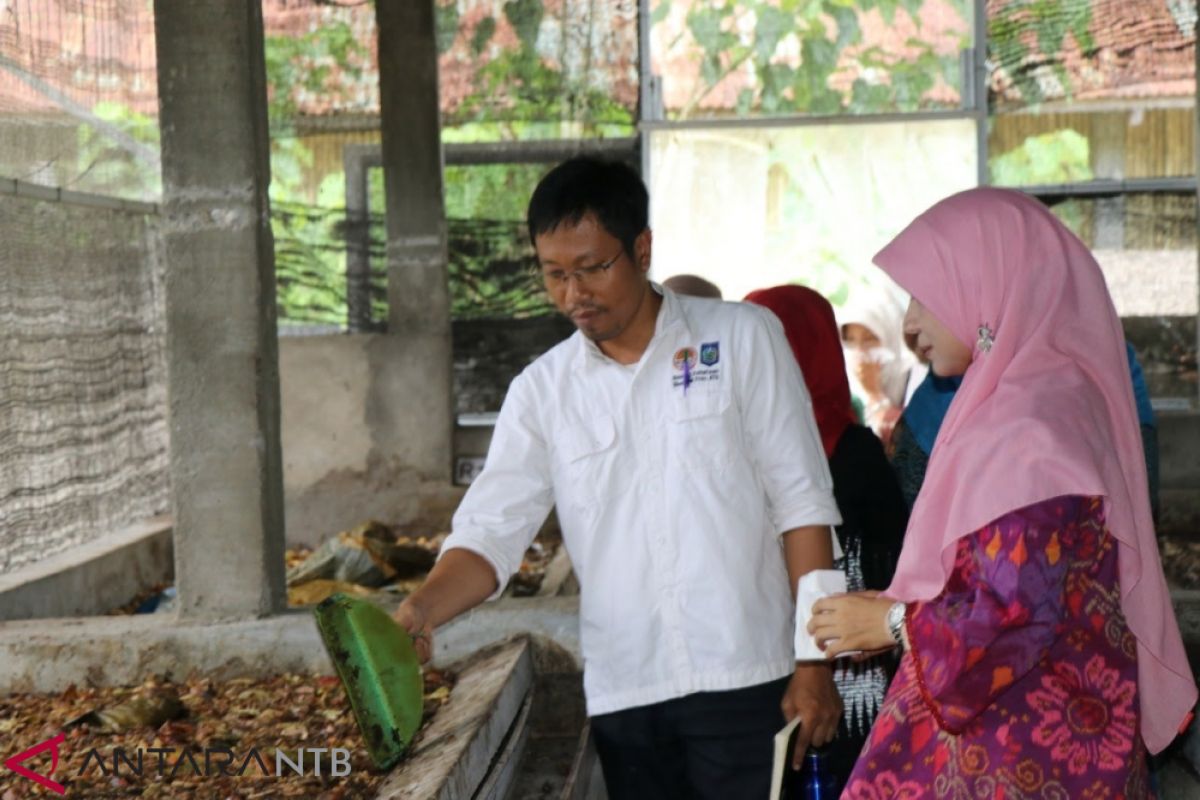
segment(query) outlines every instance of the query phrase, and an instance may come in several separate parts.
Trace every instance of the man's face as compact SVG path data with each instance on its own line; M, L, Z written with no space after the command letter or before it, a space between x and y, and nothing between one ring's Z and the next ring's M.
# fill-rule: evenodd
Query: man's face
M569 318L583 334L594 341L601 342L617 337L630 325L650 290L647 274L649 268L651 235L648 229L642 232L635 242L635 253L632 259L623 248L620 241L603 228L594 215L587 214L575 225L564 224L535 238L535 248L547 293L559 311Z

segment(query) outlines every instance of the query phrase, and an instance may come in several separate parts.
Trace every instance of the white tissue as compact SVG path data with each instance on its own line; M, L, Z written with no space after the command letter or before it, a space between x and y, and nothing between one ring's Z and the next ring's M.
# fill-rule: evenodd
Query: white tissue
M847 589L845 573L839 570L813 570L800 577L797 590L794 640L795 660L800 661L826 660L825 653L819 648L815 638L808 633L807 627L812 615L812 607L818 600L831 595L845 593Z

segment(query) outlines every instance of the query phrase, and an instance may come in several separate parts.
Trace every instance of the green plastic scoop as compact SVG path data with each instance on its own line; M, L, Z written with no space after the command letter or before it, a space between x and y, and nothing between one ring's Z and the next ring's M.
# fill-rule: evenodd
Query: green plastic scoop
M396 764L406 751L421 723L423 707L423 682L421 668L410 635L385 612L369 602L342 594L335 594L318 605L314 612L322 639L349 699L372 760L380 769L388 769Z

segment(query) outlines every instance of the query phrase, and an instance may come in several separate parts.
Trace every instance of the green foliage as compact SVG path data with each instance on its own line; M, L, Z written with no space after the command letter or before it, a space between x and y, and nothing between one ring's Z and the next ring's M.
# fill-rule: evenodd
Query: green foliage
M591 84L584 69L582 77L570 75L561 67L562 53L554 57L538 48L539 35L548 12L543 0L509 0L502 5L503 21L486 15L465 32L455 11L453 17L456 28L442 52L452 49L454 39L460 32L468 37L465 44L471 55L482 60L472 64L471 91L456 108L443 117L445 139L477 141L546 137L599 137L615 129L628 136L634 125L633 112ZM501 24L507 24L516 35L517 43L500 46L497 36ZM450 20L453 1L438 0L439 19ZM453 128L471 131L455 135Z
M326 177L314 205L303 193L304 177L312 164L312 153L292 133L299 95L327 91L336 72L354 74L367 55L347 25L337 23L299 37L267 37L267 59L272 131L272 198L280 320L344 325L346 318L346 218L341 206L345 179L340 173ZM571 78L537 50L537 40L546 12L542 0L511 0L503 5L504 21L488 15L477 22L465 44L472 56L484 57L493 49L499 24L506 23L516 32L518 45L506 47L476 70L473 91L446 122L443 139L452 142L563 136L563 123L572 125L570 136L601 136L615 133L628 134L634 125L630 111L581 80ZM523 221L529 194L546 167L520 164L446 168L445 199L449 225L449 271L452 313L456 318L529 316L552 311L530 266L532 261ZM386 242L382 170L373 169L369 181L370 217L367 234L371 272L370 299L373 319L381 325L386 319ZM437 46L441 54L453 49L462 26L456 3L439 0L435 6Z
M471 49L473 55L478 56L483 52L487 44L495 34L496 28L496 23L495 18L491 16L487 16L478 23L472 36Z
M120 147L105 133L88 124L78 127L78 174L87 176L88 191L126 197L133 196L151 198L161 195L161 173L156 164L130 157L129 153ZM134 111L124 104L107 101L102 101L93 106L91 113L97 118L114 126L136 141L149 147L152 152L159 151L159 127L155 118Z
M518 49L507 49L476 72L475 89L447 121L456 125L473 122L492 123L560 120L579 124L575 135L585 138L596 135L603 126L619 125L627 130L633 127L632 113L605 93L574 80L546 62L534 51L523 46ZM520 138L512 134L516 128L511 125L500 125L500 138Z
M275 236L275 257L278 315L281 321L344 326L347 318L344 242L340 234L340 225L344 217L341 211L302 203L272 201L272 225Z
M330 80L337 74L345 74L357 79L361 74L360 66L369 56L367 49L355 37L348 23L338 21L323 26L301 36L269 35L265 37L265 58L268 89L268 114L274 135L291 129L293 120L298 110L296 97L299 92L316 93L331 91Z
M1093 174L1090 165L1089 140L1072 129L1063 129L1027 138L1019 147L1003 154L992 156L989 160L992 182L997 185L1008 186L1020 186L1082 182L1093 179Z
M487 164L470 166L447 166L444 171L444 179L446 214L449 219L472 220L490 220L522 223L525 217L528 200L537 182L547 169L547 165L533 164Z
M988 159L993 184L1004 186L1021 186L1083 182L1093 179L1094 175L1090 166L1089 143L1086 137L1071 129L1063 129L1027 138L1018 148ZM1051 208L1061 220L1078 235L1083 236L1087 210L1084 205L1074 200L1055 205Z
M457 36L460 23L460 17L456 2L439 2L435 7L435 31L437 53L442 54L450 50Z
M765 114L803 113L822 114L915 111L929 106L926 96L940 75L954 86L958 81L958 54L939 55L928 41L913 40L904 45L917 51L915 58L886 54L879 47L864 48L859 15L876 8L890 24L901 7L919 24L923 0L695 0L685 18L688 33L698 49L701 81L695 93L685 102L678 115L686 119L722 81L734 74L753 73L753 87L742 89L736 100L739 115L758 111ZM661 24L669 14L671 0L660 0L651 13L654 24ZM848 90L834 88L837 75L858 73ZM955 0L961 10L964 0Z
M988 42L989 58L997 63L1009 79L1014 82L1023 100L1030 104L1037 104L1045 100L1043 87L1039 80L1039 69L1049 68L1053 71L1065 97L1069 98L1073 90L1068 74L1063 66L1061 54L1069 32L1085 55L1095 50L1095 43L1090 31L1092 19L1092 0L1017 0L1005 3L988 16ZM1028 33L1035 33L1036 48L1030 47Z
M345 263L344 212L338 208L343 202L332 187L344 187L344 175L327 176L315 206L304 195L304 175L314 162L312 152L294 134L297 98L302 93L328 92L335 74L359 77L362 63L370 56L346 22L336 22L300 36L272 35L265 37L265 57L268 88L268 117L272 133L271 154L272 179L270 189L277 283L278 314L281 321L344 325L347 319Z
M555 312L533 267L533 252L528 240L524 217L528 198L546 167L523 163L446 167L445 188L448 229L448 272L452 318L457 319L504 318L539 316ZM386 284L386 238L383 215L372 214L370 225L372 283L377 297L383 297ZM385 207L382 169L372 169L369 176L369 205L373 210ZM386 319L386 310L380 301L375 312L376 320Z
M503 6L503 11L507 20L516 32L524 49L532 51L535 47L538 33L545 11L542 0L510 0Z

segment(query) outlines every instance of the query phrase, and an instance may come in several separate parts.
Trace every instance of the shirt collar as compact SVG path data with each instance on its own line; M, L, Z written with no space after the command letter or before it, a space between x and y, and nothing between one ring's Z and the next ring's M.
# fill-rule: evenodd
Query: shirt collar
M650 352L666 337L675 335L680 329L691 337L689 321L682 303L676 293L651 280L650 287L663 298L656 320L655 332L646 348L646 352ZM610 361L609 357L604 354L596 343L579 331L575 331L577 342L573 365L574 371L581 371Z

